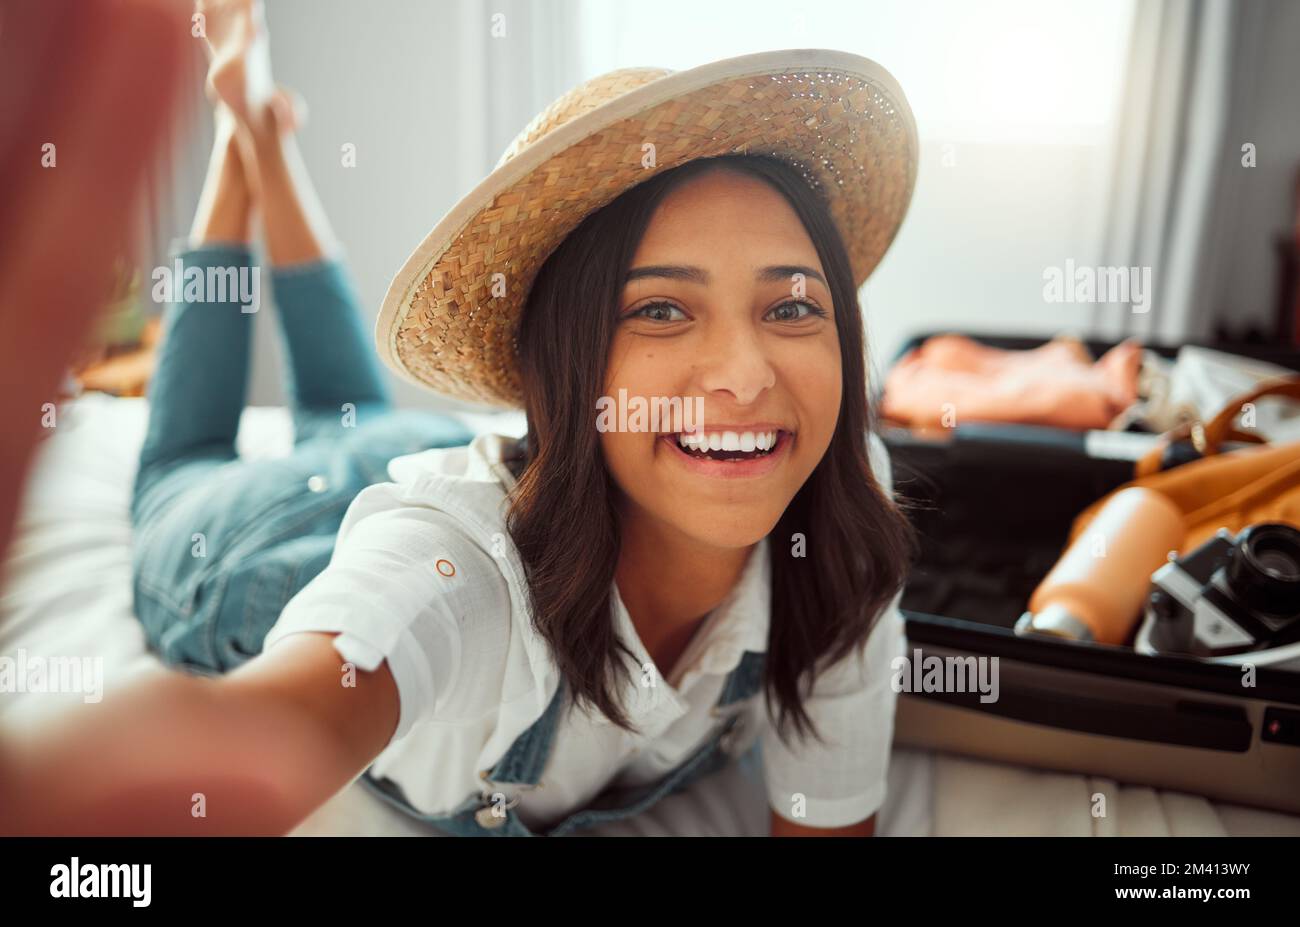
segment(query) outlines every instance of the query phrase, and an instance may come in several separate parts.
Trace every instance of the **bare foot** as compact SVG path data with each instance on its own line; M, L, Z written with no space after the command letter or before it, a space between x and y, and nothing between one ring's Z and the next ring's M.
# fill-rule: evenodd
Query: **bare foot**
M271 72L269 37L262 0L197 0L196 11L205 17L205 38L210 49L211 62L207 78L208 95L215 100L225 104L238 122L255 133L275 130L277 121L274 101L277 91Z
M271 105L278 131L282 134L295 132L306 123L307 107L304 99L295 91L278 85L271 99Z

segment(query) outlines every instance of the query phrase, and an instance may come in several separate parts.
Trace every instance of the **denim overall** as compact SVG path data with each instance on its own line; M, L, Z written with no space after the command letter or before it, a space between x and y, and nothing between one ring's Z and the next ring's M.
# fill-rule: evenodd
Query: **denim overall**
M368 769L359 780L385 801L409 815L452 836L558 836L642 813L665 797L726 766L737 741L742 738L748 710L761 691L765 659L763 652L746 651L737 667L727 677L719 699L710 713L723 720L707 741L659 781L641 786L607 789L586 806L538 834L531 830L510 810L526 798L526 791L537 786L549 756L566 690L563 679L545 713L513 742L494 768L478 773L484 784L479 794L470 796L448 815L426 815L413 808L398 786L390 780L374 778ZM756 775L758 741L739 761L749 776ZM503 803L501 783L515 785L523 794Z
M148 386L149 417L131 499L134 609L149 645L165 663L205 675L224 674L260 653L264 638L289 600L329 564L339 527L352 500L365 486L388 480L388 460L414 451L469 443L473 433L454 418L417 409L395 409L344 266L335 259L267 269L289 364L287 388L294 427L293 453L275 459L241 459L235 446L246 395L254 319L233 300L178 299L167 304L157 366ZM210 245L178 253L186 267L261 273L246 245ZM345 409L351 409L354 427L343 427Z

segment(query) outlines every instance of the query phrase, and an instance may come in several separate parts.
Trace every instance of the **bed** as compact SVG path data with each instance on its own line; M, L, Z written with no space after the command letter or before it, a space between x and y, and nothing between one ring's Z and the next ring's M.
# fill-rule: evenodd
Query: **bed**
M55 428L40 448L25 490L13 544L0 574L0 654L47 654L102 656L105 691L157 664L132 613L129 496L147 417L147 400L90 392L61 406ZM880 835L1283 835L1300 836L1300 817L1217 803L1202 797L1116 783L1094 777L1042 771L899 747L892 754L887 798L876 823ZM759 835L767 833L768 814L762 788L733 765L636 817L584 833L592 835ZM434 830L405 817L353 781L293 831L293 835L438 835ZM242 456L253 458L286 455L293 441L288 409L251 406L244 411L237 448ZM0 693L0 721L7 727L39 722L43 712L60 711L82 700L79 694ZM519 414L461 416L472 429L519 433ZM1100 790L1108 794L1109 816L1094 820L1087 797Z

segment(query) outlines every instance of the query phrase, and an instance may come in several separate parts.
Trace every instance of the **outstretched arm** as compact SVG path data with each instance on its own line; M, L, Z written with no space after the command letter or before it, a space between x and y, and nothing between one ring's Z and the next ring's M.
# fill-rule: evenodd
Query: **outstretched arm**
M14 820L5 825L10 833L57 835L164 834L217 835L286 833L362 772L389 741L398 724L398 692L385 662L372 672L357 671L354 687L341 684L344 666L327 633L304 633L292 635L225 677L209 678L168 671L153 673L94 706L81 707L35 734L21 738L21 749L6 771L7 785L22 797Z

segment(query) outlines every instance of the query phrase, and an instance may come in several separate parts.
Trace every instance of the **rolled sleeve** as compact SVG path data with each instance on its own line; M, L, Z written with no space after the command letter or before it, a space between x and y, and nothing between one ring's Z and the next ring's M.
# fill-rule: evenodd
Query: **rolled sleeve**
M420 721L436 719L461 675L465 618L493 609L510 608L505 581L492 557L476 545L454 518L441 510L404 502L393 484L374 484L357 495L345 516L330 563L291 599L263 641L264 650L292 633L312 631L338 632L332 644L343 659L364 671L373 671L387 659L399 695L400 715L393 741L402 738Z

